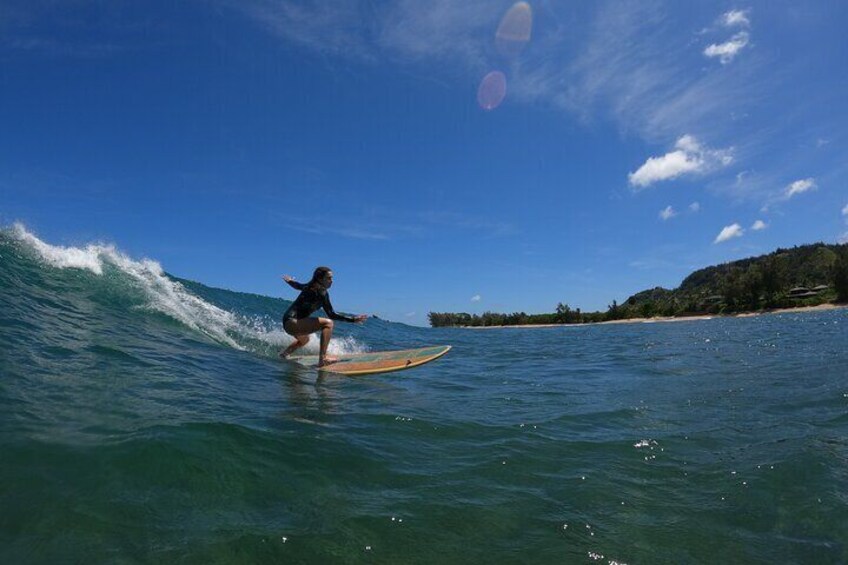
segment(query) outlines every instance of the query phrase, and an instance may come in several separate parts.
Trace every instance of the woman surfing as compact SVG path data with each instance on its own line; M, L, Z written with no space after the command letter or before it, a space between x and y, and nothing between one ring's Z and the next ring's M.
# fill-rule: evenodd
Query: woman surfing
M280 357L285 358L308 343L311 334L317 331L321 331L319 359L318 367L322 367L337 361L339 359L327 355L328 346L331 339L334 325L333 319L353 323L362 323L367 319L368 315L361 315L350 317L338 314L334 311L329 298L328 289L332 286L333 278L333 271L327 267L317 267L309 283L303 284L298 282L288 275L282 277L285 282L301 293L283 315L283 325L285 332L294 337L295 341L280 353ZM310 317L312 313L322 308L329 318L320 317L316 318Z

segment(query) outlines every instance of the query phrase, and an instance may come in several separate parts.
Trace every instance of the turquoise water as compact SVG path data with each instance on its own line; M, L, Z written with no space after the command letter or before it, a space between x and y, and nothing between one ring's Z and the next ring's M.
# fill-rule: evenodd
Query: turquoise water
M362 378L324 377L274 357L286 340L277 321L287 301L212 289L166 276L155 262L132 260L111 247L63 248L50 246L18 227L0 232L0 562L377 563L846 563L848 548L848 310L672 323L494 330L424 329L370 319L364 327L339 324L336 352L407 348L448 342L455 348L440 361L405 372Z

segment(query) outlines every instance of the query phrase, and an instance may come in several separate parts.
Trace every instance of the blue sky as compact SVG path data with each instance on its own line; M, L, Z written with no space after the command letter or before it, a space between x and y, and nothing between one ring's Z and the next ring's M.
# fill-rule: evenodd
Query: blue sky
M337 275L332 297L337 309L423 325L428 311L552 312L558 302L592 311L652 286L674 287L694 269L798 244L848 240L848 4L837 2L650 2L350 1L221 0L174 2L10 1L0 7L0 224L20 221L47 243L66 245L108 241L134 257L150 257L176 275L235 290L294 298L278 277L289 273L303 281L317 265L330 265Z

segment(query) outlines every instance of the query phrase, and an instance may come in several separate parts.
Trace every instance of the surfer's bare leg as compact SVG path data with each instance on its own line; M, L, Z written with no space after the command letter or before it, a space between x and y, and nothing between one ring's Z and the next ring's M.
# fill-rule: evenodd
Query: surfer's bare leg
M334 323L331 319L325 318L318 318L321 330L321 335L319 359L319 367L338 361L337 358L327 355L327 351L329 343L332 337Z
M284 358L291 354L293 351L307 344L309 340L309 335L321 329L321 325L318 318L309 318L299 319L289 319L284 321L284 331L295 338L295 342L289 345L287 349L280 353L280 356Z
M299 341L304 336L308 342L308 335L319 330L321 333L319 359L319 367L338 361L338 359L327 355L328 346L332 336L334 324L332 320L327 318L314 318L310 317L308 318L287 320L284 325L285 331L296 338ZM291 352L287 353L288 349L280 355L285 356ZM288 347L291 348L296 345L293 344ZM292 351L298 347L298 346L292 349Z
M308 334L304 335L295 336L295 341L288 346L284 351L280 353L280 357L285 358L292 354L296 350L308 344L310 337Z

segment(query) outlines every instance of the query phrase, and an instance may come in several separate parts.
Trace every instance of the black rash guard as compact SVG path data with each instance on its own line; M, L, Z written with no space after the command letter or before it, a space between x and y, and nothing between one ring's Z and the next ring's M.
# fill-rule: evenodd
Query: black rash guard
M330 319L343 321L353 323L357 321L353 318L339 314L334 311L330 302L328 293L325 289L315 290L308 288L307 285L292 280L287 283L301 293L283 315L283 322L292 319L300 319L308 317L321 307Z

